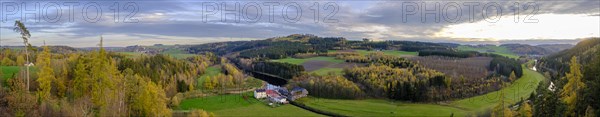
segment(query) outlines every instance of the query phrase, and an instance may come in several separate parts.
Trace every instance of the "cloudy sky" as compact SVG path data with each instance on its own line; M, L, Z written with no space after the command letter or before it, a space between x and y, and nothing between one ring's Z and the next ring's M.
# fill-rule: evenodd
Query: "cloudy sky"
M142 1L26 1L4 1L0 2L0 45L22 45L22 41L12 29L16 20L24 21L32 34L31 41L32 45L40 45L44 42L51 45L65 45L77 47L88 47L97 45L100 35L104 37L106 46L149 45L158 43L167 44L197 44L210 42L263 39L273 37L307 33L322 36L344 37L349 39L402 40L465 43L522 42L527 39L536 42L550 41L561 42L591 37L600 37L600 0L590 0L566 1L561 0L531 1L455 1L419 0L403 1L388 0L376 1L367 0L327 1L313 0L300 2L290 1L270 1L266 0L254 1L247 0L235 1L197 1L193 0L173 1L150 0Z

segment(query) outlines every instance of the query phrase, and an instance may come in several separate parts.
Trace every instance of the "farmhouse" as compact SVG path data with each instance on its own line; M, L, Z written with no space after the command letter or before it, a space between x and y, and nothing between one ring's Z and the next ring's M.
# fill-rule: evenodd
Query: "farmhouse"
M254 91L254 96L256 99L260 99L265 98L267 97L266 90L264 89L258 89Z
M265 89L258 89L254 91L254 97L258 99L267 98L268 101L275 103L283 104L287 104L289 102L287 101L292 101L300 98L305 97L308 95L308 91L306 89L299 87L294 87L291 91L284 87L277 86L269 84L267 84Z
M288 98L293 101L300 98L305 97L308 95L308 91L306 89L299 87L294 87L291 91L291 96L289 97Z

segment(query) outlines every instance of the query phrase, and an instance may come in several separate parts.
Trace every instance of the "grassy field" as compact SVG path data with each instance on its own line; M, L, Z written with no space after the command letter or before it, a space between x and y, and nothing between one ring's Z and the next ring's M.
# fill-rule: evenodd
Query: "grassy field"
M448 116L453 113L456 116L464 116L482 112L496 105L499 100L499 92L497 91L474 97L458 100L446 105L426 104L405 103L388 101L379 99L355 100L339 100L331 99L309 98L300 101L310 107L311 107L344 115L361 116ZM506 101L512 103L518 101L522 98L527 98L535 89L540 81L544 79L543 75L529 69L524 69L524 75L507 87L500 90L504 92Z
M2 79L8 78L12 76L12 74L20 72L19 71L20 67L18 66L0 66L1 70L2 70L3 76L0 76L1 80Z
M342 75L343 73L342 74L343 69L341 68L323 68L310 72L313 73L320 75L326 75L330 73L333 73L335 75Z
M298 101L305 104L308 106L322 110L349 116L450 116L452 113L455 116L466 116L466 111L456 108L446 106L431 104L419 104L411 103L393 102L385 100L377 99L355 100L341 100L333 99L311 98L305 98Z
M202 109L213 113L218 116L237 116L241 115L248 116L322 116L315 113L294 106L289 104L276 107L271 107L260 101L253 98L252 96L252 92L248 92L243 94L249 96L247 100L244 99L241 94L230 94L226 95L212 96L201 98L187 99L182 101L177 109L181 110Z
M136 58L141 56L145 54L142 53L134 52L118 52L116 53L122 54L129 58Z
M509 48L498 46L488 46L477 48L472 47L468 46L460 45L462 46L457 47L458 50L465 51L477 51L481 53L492 53L497 54L511 58L519 58L519 56L518 56L514 53L509 50L507 49ZM488 52L488 50L492 50L495 52Z
M342 63L345 61L343 60L335 59L335 57L315 57L302 59L296 58L287 57L289 58L273 60L271 61L283 62L299 65L300 65L305 62L308 61L312 60L316 60L327 61L335 63Z
M168 55L178 59L184 59L189 57L196 56L195 54L189 54L189 53L184 51L180 49L174 48L170 48L160 53L163 54Z
M221 74L221 67L217 65L213 66L211 66L207 68L205 73L199 77L197 81L198 81L197 87L200 88L204 87L203 86L204 80L208 77L217 76L215 75Z

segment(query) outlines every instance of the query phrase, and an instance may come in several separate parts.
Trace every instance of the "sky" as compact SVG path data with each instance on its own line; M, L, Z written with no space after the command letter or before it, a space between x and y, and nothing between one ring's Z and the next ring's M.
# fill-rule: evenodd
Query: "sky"
M399 40L460 43L469 44L488 43L515 43L530 42L537 44L554 42L559 43L572 43L583 38L600 37L600 0L581 0L575 1L555 0L533 1L520 0L510 1L470 1L412 0L408 1L392 0L364 0L326 1L322 0L296 1L287 0L271 1L267 0L211 1L184 0L96 1L71 1L67 0L49 1L4 1L0 1L0 45L18 46L24 44L17 33L13 31L15 20L24 21L32 35L30 41L32 45L41 45L45 42L49 45L64 45L76 47L92 47L98 44L100 36L104 38L106 46L119 47L134 45L171 44L199 44L213 42L263 39L294 34L312 34L324 37L344 37L351 40L366 38L374 40Z

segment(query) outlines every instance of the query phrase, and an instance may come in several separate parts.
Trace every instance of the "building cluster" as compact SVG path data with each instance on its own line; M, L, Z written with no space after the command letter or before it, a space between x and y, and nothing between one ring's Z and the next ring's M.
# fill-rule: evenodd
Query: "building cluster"
M306 89L299 87L295 87L291 89L293 90L289 90L285 87L282 87L269 84L267 84L266 88L264 88L258 89L254 91L254 97L257 99L264 99L266 98L269 102L283 104L287 104L289 100L290 101L293 101L303 97L306 97L308 95L308 91Z

